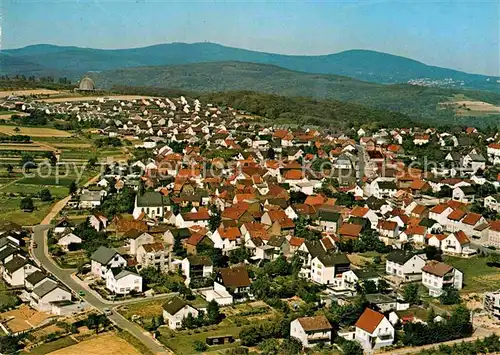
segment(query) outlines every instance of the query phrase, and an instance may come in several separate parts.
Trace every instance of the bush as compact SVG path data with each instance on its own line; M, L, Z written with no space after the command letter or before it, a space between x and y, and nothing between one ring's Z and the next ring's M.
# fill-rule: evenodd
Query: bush
M193 349L198 352L202 352L206 350L208 348L207 344L199 340L195 340L193 343Z

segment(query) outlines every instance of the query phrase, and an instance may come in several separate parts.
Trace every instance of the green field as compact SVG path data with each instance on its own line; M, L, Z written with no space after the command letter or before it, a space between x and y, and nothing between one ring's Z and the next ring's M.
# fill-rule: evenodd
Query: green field
M487 265L489 258L474 256L476 257L469 258L445 257L444 262L455 267L464 274L464 285L463 292L479 292L494 291L500 288L500 269L498 268Z
M36 210L32 212L25 212L20 209L20 205L21 197L9 197L4 195L0 197L0 221L10 221L22 225L32 225L40 223L50 210L54 202L42 202L36 199L34 201Z
M43 185L48 186L46 185L66 186L66 187L70 185L71 183L75 181L74 179L63 177L58 177L52 176L50 177L29 177L22 179L17 182L17 184L34 185Z

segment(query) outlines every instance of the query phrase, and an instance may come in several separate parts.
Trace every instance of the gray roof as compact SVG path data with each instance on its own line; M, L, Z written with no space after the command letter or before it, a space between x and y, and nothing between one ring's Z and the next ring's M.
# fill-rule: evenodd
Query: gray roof
M175 315L178 311L185 307L187 304L184 300L176 296L174 296L165 303L162 306L165 311L171 315Z
M16 248L10 244L8 244L4 249L0 251L0 261L2 261L5 259L9 256L19 251L19 250L20 249Z
M268 246L275 247L281 247L282 245L286 239L284 236L272 236L269 240L267 244Z
M318 212L318 216L321 220L325 221L334 222L338 222L341 218L341 217L340 213L330 210L331 209L320 208Z
M127 270L122 270L121 272L116 275L115 274L115 279L118 280L129 275L139 276L135 273Z
M15 257L4 265L5 269L10 273L12 273L23 267L24 265L28 264L28 260L19 256L15 256Z
M101 195L100 191L87 191L80 195L80 201L100 201L101 199Z
M392 181L380 181L379 180L378 185L380 189L389 190L396 190L397 188L396 183Z
M378 293L374 294L367 294L365 295L366 299L369 303L375 304L379 304L390 303L396 302L396 300L390 296Z
M189 262L190 266L201 265L205 266L209 266L213 265L211 258L207 256L203 256L191 255L193 256L188 256L187 258Z
M105 265L117 254L119 254L115 249L109 248L102 246L101 246L92 254L91 259L92 260L99 262L101 264Z
M140 207L161 207L166 205L170 205L170 203L169 199L164 197L161 193L153 191L149 191L145 192L141 195L137 195L137 206Z
M47 274L46 276L43 272L37 270L33 273L32 273L25 278L25 281L32 285L35 285L44 279L47 278Z
M337 253L335 254L323 254L318 256L318 259L322 262L324 266L329 267L337 265L349 265L350 261L349 260L345 254Z
M40 298L44 296L55 289L58 288L58 283L50 279L48 279L41 284L33 289L33 293L35 293Z
M417 254L409 252L398 250L393 252L392 252L387 255L386 260L388 260L396 263L402 265L404 264L414 256Z

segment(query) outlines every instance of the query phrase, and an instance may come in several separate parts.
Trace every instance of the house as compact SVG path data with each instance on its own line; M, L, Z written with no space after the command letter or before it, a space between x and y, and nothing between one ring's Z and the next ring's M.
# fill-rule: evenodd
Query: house
M375 180L372 186L372 194L375 198L380 199L384 199L392 197L396 194L397 190L397 187L395 182L393 181L389 181Z
M462 254L465 248L470 249L470 240L468 236L462 231L457 231L450 234L442 240L441 245L441 250L446 253L458 254L458 255Z
M247 269L244 265L238 265L234 266L220 269L215 280L214 289L219 289L224 290L230 294L236 299L240 299L245 298L250 296L249 292L251 283Z
M154 191L146 191L141 195L137 193L135 200L133 214L134 218L137 219L143 213L150 218L155 219L162 219L166 211L170 211L170 199L158 192Z
M168 249L161 243L157 242L153 243L142 244L137 250L136 259L141 268L149 267L153 267L158 270L164 272L168 271L170 267L170 253Z
M499 213L500 213L500 194L493 194L495 195L486 196L484 199L484 207L495 211Z
M328 254L322 253L312 259L311 268L311 275L310 277L312 281L320 284L327 285L340 286L342 282L342 274L350 270L350 262L346 255L341 253L335 254Z
M28 259L19 255L15 255L10 261L6 262L3 266L3 274L2 276L5 282L12 287L17 287L24 286L25 280L27 276L36 271L41 271L38 267L32 265Z
M31 291L45 280L48 279L47 275L40 271L35 271L26 277L25 280L24 286L26 290Z
M129 249L129 253L132 255L136 255L137 251L140 246L144 244L153 243L155 238L151 235L149 233L134 229L131 229L124 234L123 237L127 239L130 246Z
M198 317L199 313L197 309L192 306L188 304L182 299L176 296L174 296L162 305L163 311L163 319L165 323L169 328L174 330L182 327L182 322L190 313L194 318Z
M79 197L78 209L79 208L84 209L93 209L99 207L101 204L102 199L102 195L101 191L84 191Z
M214 248L222 249L226 253L231 250L235 249L240 246L241 240L241 230L237 227L229 227L225 228L221 225L210 237L214 244Z
M500 221L491 221L490 223L490 227L488 233L488 244L494 247L499 248L500 248Z
M500 320L500 291L496 291L498 292L488 292L484 294L483 305L484 310L486 311L492 316Z
M290 336L299 340L305 348L309 348L321 343L321 344L330 345L332 341L332 327L327 318L323 315L319 315L317 316L305 317L297 318L290 323Z
M135 292L139 293L142 292L142 277L130 271L119 268L108 268L105 276L106 282L106 288L115 294L125 295L131 292Z
M500 164L500 143L492 143L487 146L487 151L488 159L495 165Z
M68 247L71 244L80 244L82 243L82 239L73 233L69 230L67 230L67 231L54 237L57 241L57 245L61 246L64 250L69 250Z
M452 196L453 200L459 201L463 203L471 203L474 201L476 192L476 187L472 186L461 186L453 189L453 191Z
M205 247L206 248L210 248L214 247L214 242L203 232L196 232L191 235L185 242L185 246L186 250L189 255L197 255L198 249L201 248Z
M338 236L341 238L353 239L357 239L359 237L363 227L362 225L350 223L343 223L340 228L338 232Z
M394 327L383 314L368 308L367 307L355 324L355 340L359 342L366 352L388 346L392 345L394 341Z
M422 269L422 284L429 289L429 295L435 297L440 296L447 287L453 287L458 290L462 288L463 284L463 273L457 269L444 263L433 260L427 263Z
M107 273L108 269L113 268L124 268L127 264L126 260L114 249L109 248L101 246L91 255L91 272L97 277L101 279L105 278Z
M376 271L368 270L355 269L342 273L342 283L341 288L348 290L354 291L358 290L356 286L361 285L365 281L373 281L376 285L380 279L379 275Z
M68 219L65 217L64 217L56 223L54 227L54 233L56 234L65 232L65 230L70 229L72 229L74 226L72 222Z
M51 312L52 308L51 303L61 301L71 301L71 292L57 282L47 278L42 282L39 283L32 291L30 295L30 306L35 309L42 312Z
M98 212L94 212L89 218L89 224L97 231L105 230L106 229L108 224L108 220L105 216Z
M183 259L181 263L181 268L183 273L186 277L186 284L189 284L193 280L202 280L207 278L211 276L213 272L213 267L212 260L207 256L198 256L192 255Z
M399 250L397 250L388 254L386 258L386 273L389 275L393 275L403 280L402 282L412 281L421 279L422 269L425 265L425 255L421 254L415 254Z
M329 209L321 208L318 211L319 225L324 232L337 233L342 222L342 218L340 214Z

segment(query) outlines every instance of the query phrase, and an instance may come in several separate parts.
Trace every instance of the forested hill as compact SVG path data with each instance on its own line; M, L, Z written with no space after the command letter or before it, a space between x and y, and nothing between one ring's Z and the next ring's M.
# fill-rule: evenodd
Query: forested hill
M110 88L114 86L130 86L164 88L175 88L183 90L201 92L212 92L245 90L289 96L311 97L319 99L332 99L362 104L406 114L417 120L437 121L454 119L453 112L438 109L439 103L447 101L457 92L466 93L468 97L487 101L496 104L500 103L500 95L487 92L467 92L458 90L424 87L405 84L385 85L366 82L341 76L313 74L293 71L271 65L237 62L218 62L171 66L144 67L123 69L89 74L102 87Z
M225 46L213 43L168 43L139 48L117 49L110 50L89 48L69 47L42 44L29 46L17 49L2 50L0 53L10 57L3 60L5 64L0 69L0 75L28 74L24 70L44 76L48 72L60 71L67 73L74 79L88 71L101 71L132 67L186 64L208 62L237 61L275 65L292 70L310 73L343 75L366 81L381 83L405 83L412 80L425 80L427 84L443 87L465 88L500 92L500 85L497 77L465 73L460 71L427 65L415 60L391 54L367 50L350 50L332 54L311 56L299 55L285 55L261 52ZM25 65L32 62L33 69ZM17 59L22 64L16 64Z

